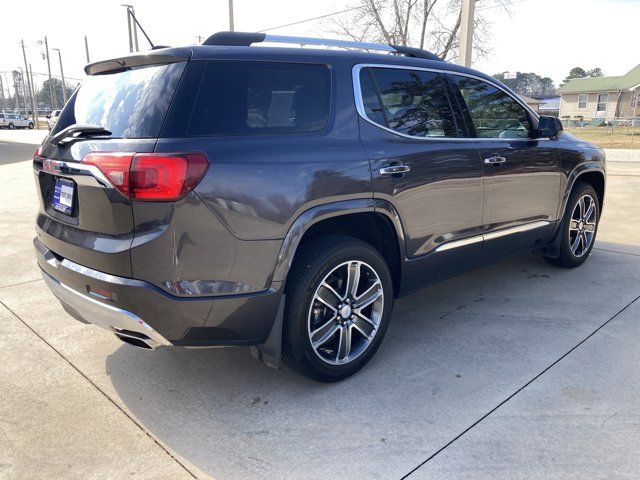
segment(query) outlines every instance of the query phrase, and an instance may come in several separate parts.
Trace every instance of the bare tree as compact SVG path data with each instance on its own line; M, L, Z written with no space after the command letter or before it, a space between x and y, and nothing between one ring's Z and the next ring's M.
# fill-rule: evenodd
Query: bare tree
M354 10L326 21L322 27L332 33L349 37L356 41L370 41L394 45L411 46L429 49L445 60L455 60L457 56L461 18L461 0L358 0ZM478 7L476 11L474 37L475 58L487 55L487 42L489 35L488 22L483 10L495 7L507 9L511 0L477 0Z

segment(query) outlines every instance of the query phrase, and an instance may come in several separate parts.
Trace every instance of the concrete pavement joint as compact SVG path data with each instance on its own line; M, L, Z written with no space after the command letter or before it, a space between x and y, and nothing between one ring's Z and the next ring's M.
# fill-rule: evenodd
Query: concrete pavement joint
M521 387L514 392L492 409L439 449L425 460L419 464L405 475L400 478L404 480L414 473L459 439L493 413L508 402L523 390L543 375L593 336L637 301L640 300L640 295L638 295L610 318L583 339L573 347L553 362Z
M614 250L612 250L594 246L593 249L596 250L603 251L611 253L615 253L624 255L628 255L640 257L640 254L637 254L629 252L625 252Z
M43 281L42 278L38 278L36 279L30 280L13 284L6 285L2 286L0 286L0 289L8 288L23 285L38 282Z
M70 366L99 392L113 405L135 425L173 460L186 472L193 478L197 480L198 477L178 459L157 439L149 432L135 419L121 407L104 391L86 375L74 364L69 360L57 349L36 331L15 312L3 302L0 299L0 304L5 308L16 318L66 362Z

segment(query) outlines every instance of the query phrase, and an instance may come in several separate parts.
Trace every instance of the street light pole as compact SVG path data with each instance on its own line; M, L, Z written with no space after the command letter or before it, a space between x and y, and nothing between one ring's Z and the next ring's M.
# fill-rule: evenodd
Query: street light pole
M460 27L459 53L458 64L468 67L471 66L473 37L474 27L475 0L462 0L461 22Z
M60 69L62 83L62 87L64 104L66 104L67 100L67 95L65 79L63 70L63 66L61 58L61 53L60 49L54 48L51 49L54 50L58 52Z
M25 79L25 75L23 69L19 67L22 84L23 101L24 111L25 117L28 113L27 94L27 89Z
M234 32L234 19L233 4L233 0L229 0L228 2L229 8L228 6L229 16L229 27L230 31Z
M27 81L25 85L24 80L24 75L23 78L23 87L26 88L28 87L29 94L31 98L32 118L34 126L38 125L36 119L37 119L36 112L34 106L35 106L34 95L31 81L29 77L29 71L26 56L24 41L25 40L21 39L21 45L22 49ZM25 109L25 115L28 113Z
M36 87L33 78L33 71L32 66L33 65L29 64L29 73L28 73L32 90L32 93L33 109L36 120L34 123L34 127L38 130L38 123L37 121L38 117L37 110L38 104L36 92Z
M57 102L56 93L52 78L51 72L49 52L48 44L48 40L46 36L44 38L46 54L47 64L48 69L49 85L51 106L51 110L55 110L57 107Z

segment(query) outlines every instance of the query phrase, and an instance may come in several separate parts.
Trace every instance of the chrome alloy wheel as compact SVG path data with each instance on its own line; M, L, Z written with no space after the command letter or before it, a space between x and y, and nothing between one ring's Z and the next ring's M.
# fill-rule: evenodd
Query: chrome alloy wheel
M341 365L351 362L362 354L374 339L382 317L384 305L384 293L380 277L372 267L363 261L351 260L337 266L326 275L314 293L308 313L308 334L311 345L318 358L331 365Z
M569 243L572 254L576 257L582 257L590 248L595 236L597 219L597 212L595 199L589 194L581 196L575 206L571 216L569 228Z

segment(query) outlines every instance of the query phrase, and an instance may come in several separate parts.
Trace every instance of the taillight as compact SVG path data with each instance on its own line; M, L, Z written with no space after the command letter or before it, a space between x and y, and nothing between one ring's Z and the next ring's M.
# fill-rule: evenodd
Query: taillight
M149 201L175 201L181 199L195 187L207 171L209 163L206 157L202 154L129 153L93 152L83 158L82 163L96 166L119 191L132 200Z
M88 154L82 159L82 163L96 166L118 190L129 198L129 185L130 169L131 163L134 153L127 153L98 152Z

